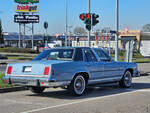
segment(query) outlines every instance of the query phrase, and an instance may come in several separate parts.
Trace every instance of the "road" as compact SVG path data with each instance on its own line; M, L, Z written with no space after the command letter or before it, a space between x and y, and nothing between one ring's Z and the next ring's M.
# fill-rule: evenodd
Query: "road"
M87 90L86 94L82 96L78 97L73 96L68 93L68 91L61 89L47 89L44 93L40 94L34 94L29 91L24 91L1 94L0 95L0 113L150 113L150 77L148 76L144 76L142 77L134 78L133 81L133 85L131 88L127 89L121 88L116 84L112 86L108 85L109 86L89 87Z

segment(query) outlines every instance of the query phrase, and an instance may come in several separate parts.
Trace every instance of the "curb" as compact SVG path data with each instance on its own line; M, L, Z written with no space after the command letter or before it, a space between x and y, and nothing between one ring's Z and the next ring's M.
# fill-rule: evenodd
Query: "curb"
M0 93L6 93L10 92L23 91L28 89L25 87L13 87L11 88L0 88Z

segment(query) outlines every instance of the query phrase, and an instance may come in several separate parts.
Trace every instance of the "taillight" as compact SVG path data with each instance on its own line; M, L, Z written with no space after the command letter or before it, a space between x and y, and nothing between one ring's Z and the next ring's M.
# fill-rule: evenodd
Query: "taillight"
M11 74L12 70L12 66L9 66L7 70L7 74Z
M48 75L50 70L50 67L45 67L44 71L44 75Z
M8 83L8 80L4 80L5 83Z

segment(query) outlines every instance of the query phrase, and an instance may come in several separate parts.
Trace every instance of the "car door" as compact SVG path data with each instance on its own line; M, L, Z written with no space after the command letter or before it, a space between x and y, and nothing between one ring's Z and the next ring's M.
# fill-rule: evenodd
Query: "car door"
M91 49L83 49L84 54L85 58L85 65L88 70L90 74L90 81L94 80L92 81L94 81L100 78L101 77L103 77L103 71L104 67L103 63L98 62L97 58L96 57L92 51Z
M112 61L110 56L104 51L101 49L97 49L95 50L98 55L100 58L100 63L101 61L104 65L104 71L103 75L104 73L104 78L109 80L113 79L117 79L118 77L118 80L121 76L121 75L120 71L121 73L120 68L121 68L119 64L116 62Z

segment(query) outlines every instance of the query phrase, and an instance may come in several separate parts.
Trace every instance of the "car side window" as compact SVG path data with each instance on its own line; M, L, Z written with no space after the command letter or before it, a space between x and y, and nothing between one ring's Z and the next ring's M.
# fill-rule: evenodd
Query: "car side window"
M84 52L87 62L97 62L97 60L93 53L90 49L84 49Z
M74 57L74 61L83 61L83 57L82 50L81 48L76 48L75 54Z
M99 49L97 49L95 50L97 54L100 58L100 60L105 61L111 60L110 59L110 57L105 53L103 53L105 52Z

